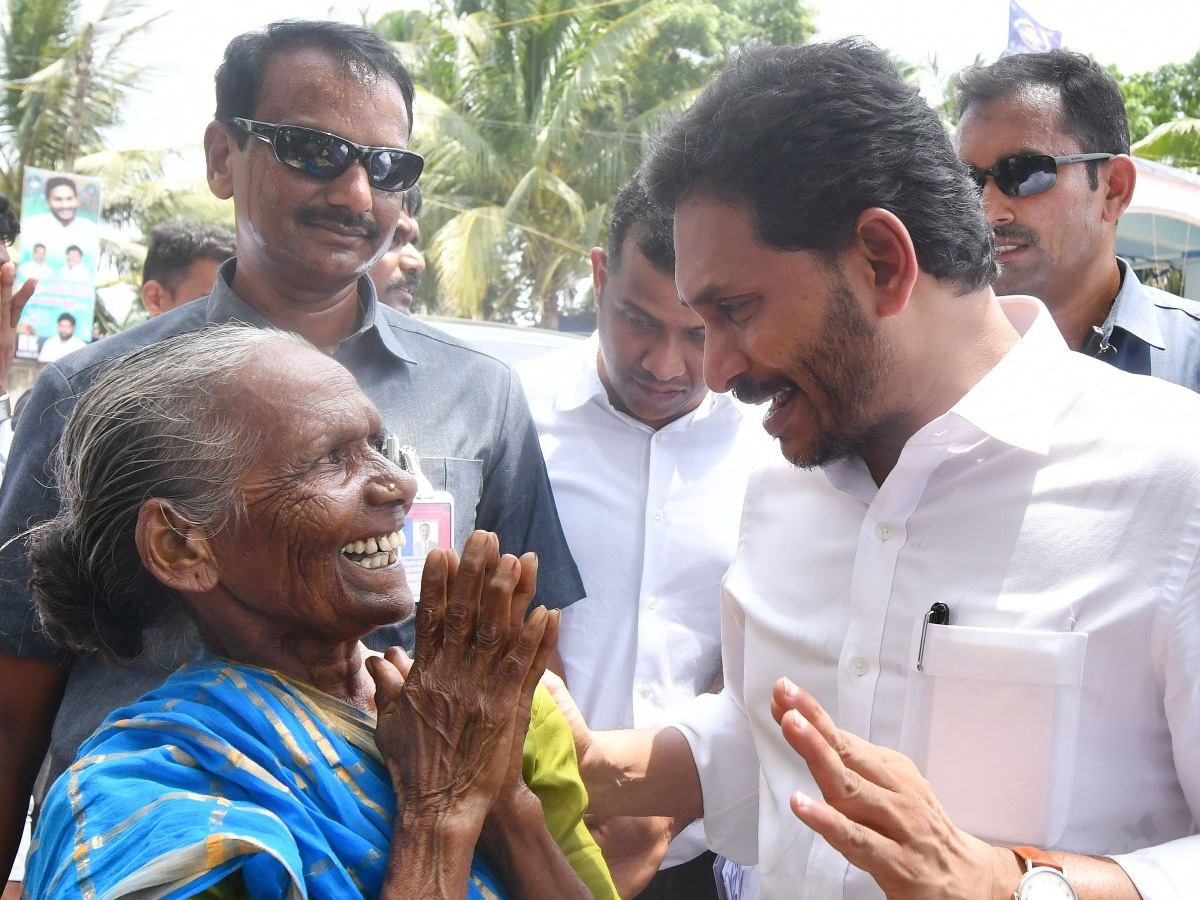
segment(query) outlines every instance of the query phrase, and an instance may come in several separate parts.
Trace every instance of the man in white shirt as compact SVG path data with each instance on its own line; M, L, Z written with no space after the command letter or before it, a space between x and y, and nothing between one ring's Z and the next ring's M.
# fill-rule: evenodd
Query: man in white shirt
M607 250L591 250L598 328L589 341L527 362L519 370L537 427L563 528L588 594L563 614L558 644L567 683L591 727L605 729L655 726L671 720L680 706L703 692L720 690L720 581L734 553L746 479L755 464L774 456L755 410L706 389L702 373L704 327L701 318L681 303L675 285L671 216L653 204L636 177L618 193L612 205ZM698 824L675 840L658 875L640 898L716 898L712 859ZM622 892L635 887L610 846L605 846Z
M745 52L661 138L643 174L657 202L674 209L678 287L706 324L705 373L709 386L772 403L764 422L790 464L759 472L748 487L739 552L724 583L724 693L698 699L674 728L578 736L592 808L597 813L701 815L713 848L761 867L764 898L1069 898L1194 898L1200 874L1200 503L1200 397L1175 385L1123 373L1068 349L1043 304L1032 298L995 298L995 248L973 184L935 114L876 47L845 41Z
M65 312L59 315L57 322L57 335L49 338L43 343L37 361L44 363L54 362L69 353L87 346L85 342L75 336L76 320L72 314Z

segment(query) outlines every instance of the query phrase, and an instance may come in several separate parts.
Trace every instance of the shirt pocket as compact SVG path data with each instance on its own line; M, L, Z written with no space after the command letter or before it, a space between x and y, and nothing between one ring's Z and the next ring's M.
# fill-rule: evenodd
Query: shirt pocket
M954 823L971 834L992 842L1055 846L1065 829L1071 797L1087 634L929 624L923 654L923 672L915 670L923 623L919 621L914 629L901 749L916 762Z
M454 546L461 554L467 538L476 526L476 516L483 485L483 461L479 459L470 459L439 457L420 457L422 470L435 490L444 490L450 493L454 500Z

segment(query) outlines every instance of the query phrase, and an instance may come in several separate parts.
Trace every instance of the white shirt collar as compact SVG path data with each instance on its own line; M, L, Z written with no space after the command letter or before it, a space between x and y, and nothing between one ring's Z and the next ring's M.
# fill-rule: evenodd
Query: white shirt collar
M555 394L554 406L557 411L569 411L577 409L589 402L595 402L615 415L637 426L648 428L643 423L615 409L612 405L598 370L599 339L598 331L592 333L587 340L579 342L578 350L571 348L575 364L579 366L579 378L565 378ZM696 409L658 430L679 430L690 427L692 423L707 417L733 400L727 395L706 391L705 397Z

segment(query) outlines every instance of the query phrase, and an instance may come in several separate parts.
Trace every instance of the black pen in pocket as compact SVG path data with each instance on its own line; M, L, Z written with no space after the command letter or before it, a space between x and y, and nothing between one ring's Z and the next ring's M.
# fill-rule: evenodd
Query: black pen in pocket
M944 603L939 601L932 604L928 612L924 615L918 651L917 666L917 672L923 671L923 658L929 624L942 625L949 624L949 607Z

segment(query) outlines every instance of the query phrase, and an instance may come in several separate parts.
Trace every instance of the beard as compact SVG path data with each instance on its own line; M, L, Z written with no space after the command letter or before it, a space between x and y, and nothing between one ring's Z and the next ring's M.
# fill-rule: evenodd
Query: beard
M734 394L744 402L757 403L789 388L795 392L789 403L808 403L817 419L818 435L806 445L783 453L791 464L803 469L817 468L856 454L877 435L887 430L899 414L889 415L879 410L881 391L894 366L894 356L887 342L869 325L843 276L834 271L823 324L816 338L792 349L790 370L806 372L807 390L801 390L793 380L783 375L758 379L743 375L734 386Z

